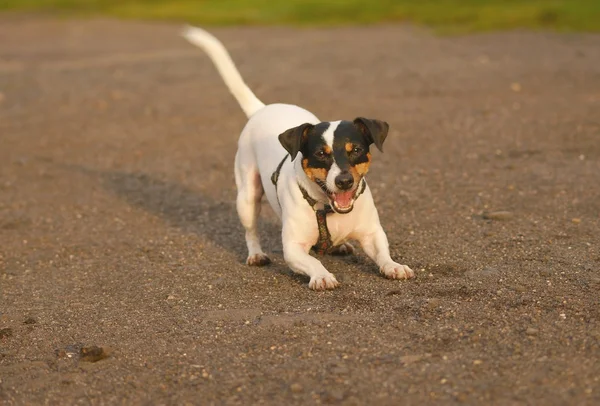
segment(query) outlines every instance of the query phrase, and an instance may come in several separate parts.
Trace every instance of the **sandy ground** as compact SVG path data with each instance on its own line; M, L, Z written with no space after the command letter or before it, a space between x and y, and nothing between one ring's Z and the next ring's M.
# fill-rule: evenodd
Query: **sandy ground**
M298 404L391 405L403 404L600 405L600 36L516 32L440 39L421 29L397 26L307 30L280 28L233 28L213 30L227 45L247 81L263 101L301 104L325 120L362 116L385 119L392 127L383 153L375 153L369 180L395 258L417 270L417 278L410 282L385 280L362 252L351 258L325 257L322 262L342 281L339 290L318 293L308 290L306 278L292 275L283 262L278 223L265 203L261 236L275 263L263 269L246 267L243 234L235 212L232 165L237 137L246 120L206 56L177 37L179 26L102 20L72 21L8 16L0 17L0 401L4 404Z

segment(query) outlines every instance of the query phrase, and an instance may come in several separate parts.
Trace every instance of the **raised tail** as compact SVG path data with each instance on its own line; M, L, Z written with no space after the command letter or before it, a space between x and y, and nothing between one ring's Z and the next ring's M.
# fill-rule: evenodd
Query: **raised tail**
M255 95L245 83L225 47L218 39L208 32L200 28L188 26L183 29L182 36L191 43L204 50L212 60L229 90L237 100L248 118L257 111L265 106Z

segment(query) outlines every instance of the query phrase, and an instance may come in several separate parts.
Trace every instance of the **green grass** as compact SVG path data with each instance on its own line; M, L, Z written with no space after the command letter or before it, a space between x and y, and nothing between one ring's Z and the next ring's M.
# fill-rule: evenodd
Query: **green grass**
M0 10L23 11L43 11L71 15L100 15L124 18L166 20L208 25L325 25L368 24L398 22L409 22L430 26L441 32L465 32L499 30L519 28L536 29L549 29L563 31L600 31L600 0L321 0L97 0L0 0Z

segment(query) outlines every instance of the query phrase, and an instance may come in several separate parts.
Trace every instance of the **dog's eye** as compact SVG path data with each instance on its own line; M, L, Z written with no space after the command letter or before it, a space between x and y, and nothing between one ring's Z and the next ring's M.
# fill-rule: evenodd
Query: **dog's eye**
M352 150L353 153L356 154L360 154L362 152L362 148L361 148L357 146L355 146Z
M324 150L320 150L315 153L315 156L322 159L326 157L327 155L325 151Z

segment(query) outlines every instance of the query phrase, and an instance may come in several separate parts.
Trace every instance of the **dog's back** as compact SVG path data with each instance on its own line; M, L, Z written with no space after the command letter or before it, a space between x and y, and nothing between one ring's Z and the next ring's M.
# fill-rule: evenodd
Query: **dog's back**
M276 202L275 191L270 178L283 158L288 154L279 141L278 136L290 128L306 123L318 124L320 120L313 114L298 106L286 104L270 104L260 110L249 119L240 136L238 144L238 153L243 154L250 153L257 165L263 187L269 201L275 209L278 206ZM291 166L284 169L293 170Z

